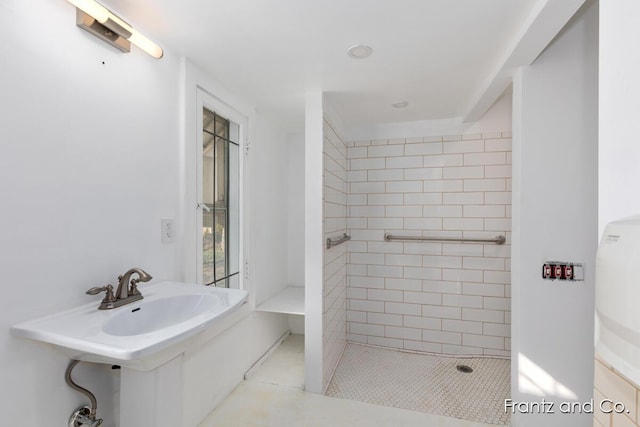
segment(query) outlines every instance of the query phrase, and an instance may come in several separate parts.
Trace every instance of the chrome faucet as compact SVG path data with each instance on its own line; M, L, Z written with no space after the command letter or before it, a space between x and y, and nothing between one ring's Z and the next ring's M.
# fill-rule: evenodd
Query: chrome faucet
M132 268L122 275L118 276L118 286L114 296L113 290L113 286L109 284L103 287L95 287L88 290L85 294L95 295L101 292L105 291L106 295L100 304L99 309L112 309L144 298L136 287L139 282L146 282L152 279L150 275L141 269L137 268ZM131 274L138 274L138 278L131 279Z
M137 283L142 282L146 282L152 279L150 275L141 269L137 268L132 268L122 275L118 276L119 283L116 292L116 299L120 300L123 299L127 299L136 296L141 296L137 299L143 298L137 288ZM135 273L138 275L138 279L130 279L131 275ZM131 286L129 289L129 283L130 282Z

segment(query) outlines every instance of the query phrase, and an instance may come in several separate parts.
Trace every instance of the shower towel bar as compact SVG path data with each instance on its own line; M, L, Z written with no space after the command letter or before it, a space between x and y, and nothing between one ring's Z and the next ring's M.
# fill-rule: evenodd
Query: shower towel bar
M486 243L494 243L500 245L504 244L506 240L505 236L499 235L494 238L490 239L457 238L439 237L406 236L396 236L389 233L384 233L384 241L399 240L405 240L428 241L453 242L463 242Z
M329 238L326 239L326 248L329 249L334 246L336 246L347 241L351 239L351 236L350 236L345 233L344 233L342 237L338 239L334 240L333 240Z

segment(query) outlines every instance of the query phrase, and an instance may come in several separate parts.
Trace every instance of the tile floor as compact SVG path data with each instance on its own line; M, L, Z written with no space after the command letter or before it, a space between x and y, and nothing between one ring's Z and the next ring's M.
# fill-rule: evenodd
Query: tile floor
M241 382L237 388L201 423L199 427L427 427L491 427L491 425L444 416L326 396L303 391L302 386L304 375L304 337L299 335L291 335L280 346L247 380Z
M510 397L510 360L494 358L462 358L426 355L373 347L350 343L346 347L326 394L330 396L448 416L463 419L493 424L506 425L510 424L510 415L504 412L504 400ZM459 365L466 365L474 370L470 373L462 373L455 368Z

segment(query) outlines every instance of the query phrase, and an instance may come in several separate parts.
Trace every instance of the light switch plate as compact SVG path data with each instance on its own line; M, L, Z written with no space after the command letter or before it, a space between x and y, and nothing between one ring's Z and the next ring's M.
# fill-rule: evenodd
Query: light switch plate
M161 219L161 243L173 243L175 236L175 227L174 220L169 218Z

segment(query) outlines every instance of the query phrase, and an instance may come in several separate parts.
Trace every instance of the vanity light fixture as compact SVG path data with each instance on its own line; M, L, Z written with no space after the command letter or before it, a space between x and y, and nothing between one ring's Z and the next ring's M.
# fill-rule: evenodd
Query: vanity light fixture
M76 21L76 25L105 41L124 52L129 52L131 42L135 45L153 57L159 60L163 55L163 50L157 45L142 35L122 19L105 7L93 0L67 0L77 8Z

